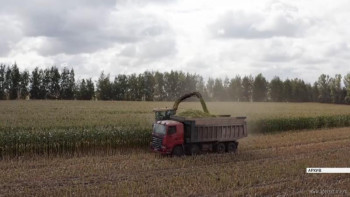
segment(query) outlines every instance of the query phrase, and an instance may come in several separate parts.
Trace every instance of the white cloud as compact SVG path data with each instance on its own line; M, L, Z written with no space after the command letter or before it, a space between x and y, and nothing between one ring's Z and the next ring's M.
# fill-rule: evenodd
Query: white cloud
M7 15L2 15L0 18L0 31L1 29L0 38L0 57L8 55L8 54L11 49L22 37L22 33L21 28L19 23L15 21L14 17Z
M350 72L348 64L350 56L350 29L349 14L350 4L346 1L317 0L303 1L266 0L258 1L250 0L242 1L220 0L215 1L205 0L201 1L189 0L168 1L152 0L119 0L97 1L83 0L69 1L47 0L10 1L0 0L1 5L0 10L0 62L7 63L17 62L21 68L31 69L37 66L65 66L74 67L78 76L96 78L102 70L112 76L122 73L142 72L146 70L158 70L162 71L179 70L200 74L206 77L232 77L238 74L243 75L262 73L270 78L276 75L286 78L300 77L312 83L322 73L333 75L337 73L343 74Z
M210 25L210 29L214 36L225 38L243 38L247 39L266 38L282 36L289 37L297 37L302 36L307 29L311 27L312 23L310 19L300 16L296 7L279 2L276 2L271 4L265 9L261 11L251 12L237 10L239 11L228 11L217 19L214 24Z

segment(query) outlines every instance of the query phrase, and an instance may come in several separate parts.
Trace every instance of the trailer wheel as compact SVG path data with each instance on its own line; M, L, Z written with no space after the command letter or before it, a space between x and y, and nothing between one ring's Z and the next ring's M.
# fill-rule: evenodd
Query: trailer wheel
M227 152L235 153L237 149L237 144L235 142L231 142L227 144Z
M222 143L218 143L216 146L216 152L219 153L224 153L225 151L225 145Z
M196 155L200 154L200 149L198 145L196 144L192 144L190 150L190 154L192 155Z
M184 155L184 151L182 147L180 146L176 146L173 150L172 155L174 156L178 156L179 157Z

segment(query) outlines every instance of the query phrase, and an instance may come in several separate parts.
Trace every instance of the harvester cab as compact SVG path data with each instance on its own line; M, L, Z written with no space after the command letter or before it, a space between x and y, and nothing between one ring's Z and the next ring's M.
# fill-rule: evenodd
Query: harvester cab
M201 94L198 92L193 92L184 95L176 100L174 104L172 109L168 108L164 108L156 109L152 110L155 112L155 121L164 120L169 120L171 116L175 115L179 105L182 101L193 96L195 96L199 99L202 106L204 112L209 113L205 102L204 101Z
M155 121L165 120L169 120L171 116L176 114L176 110L167 108L159 108L161 109L156 109L152 110L155 112Z

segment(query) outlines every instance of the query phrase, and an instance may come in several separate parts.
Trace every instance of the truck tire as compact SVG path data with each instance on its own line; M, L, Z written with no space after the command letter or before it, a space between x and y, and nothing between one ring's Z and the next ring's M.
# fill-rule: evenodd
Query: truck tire
M225 149L225 144L222 143L218 143L216 146L216 152L219 153L224 153L226 148Z
M192 144L190 148L190 154L192 155L196 155L200 154L200 149L198 145L196 144Z
M229 142L227 145L227 152L234 153L236 152L237 148L237 143L235 142Z
M173 149L172 154L174 156L175 156L179 157L184 155L184 151L182 147L181 146L177 146Z

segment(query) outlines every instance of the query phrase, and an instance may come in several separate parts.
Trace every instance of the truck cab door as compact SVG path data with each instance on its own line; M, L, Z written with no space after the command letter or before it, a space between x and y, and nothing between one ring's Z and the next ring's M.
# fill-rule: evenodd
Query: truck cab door
M172 148L177 145L182 144L183 144L183 138L181 130L180 132L181 128L180 129L178 124L177 126L169 126L168 129L167 134L168 139L167 141Z

